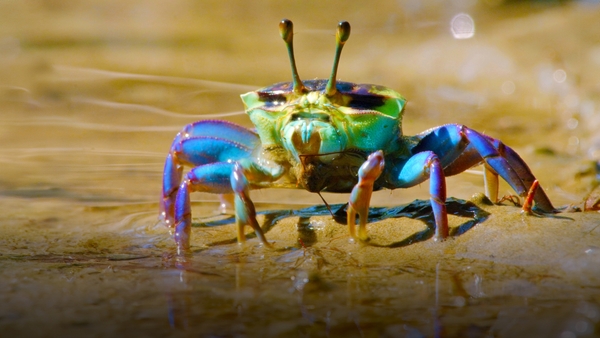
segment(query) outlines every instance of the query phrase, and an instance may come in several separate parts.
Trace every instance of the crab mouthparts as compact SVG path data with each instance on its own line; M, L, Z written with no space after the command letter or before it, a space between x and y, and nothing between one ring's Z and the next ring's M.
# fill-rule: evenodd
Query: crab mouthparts
M304 121L301 125L296 126L292 135L291 140L294 147L299 154L319 154L321 145L321 137L318 131L314 128L314 124L310 121Z

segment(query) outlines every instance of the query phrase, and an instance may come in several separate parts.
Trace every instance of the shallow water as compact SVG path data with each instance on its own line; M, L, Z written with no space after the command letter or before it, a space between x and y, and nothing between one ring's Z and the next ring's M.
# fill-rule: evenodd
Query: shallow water
M6 335L33 336L121 335L228 336L281 335L304 336L567 336L600 336L600 215L596 213L564 213L555 218L523 216L514 205L490 206L474 200L489 215L485 221L466 228L467 217L450 216L455 235L443 244L432 241L430 228L419 219L391 218L370 224L371 246L349 243L346 228L327 217L288 217L274 224L267 233L276 250L263 249L253 237L243 248L234 243L234 225L199 226L220 219L217 197L195 193L192 257L178 258L169 232L157 219L163 161L173 136L187 123L202 118L222 118L249 126L238 94L290 78L286 53L276 28L283 16L294 20L297 59L300 75L306 79L328 76L333 55L335 23L340 19L349 20L354 30L342 56L338 77L347 81L382 84L395 89L410 99L402 126L408 135L445 123L462 123L502 140L521 153L556 206L580 205L596 183L595 163L600 157L598 81L600 77L600 46L596 37L600 8L591 2L537 3L454 1L442 7L439 2L377 1L368 7L331 1L317 4L266 2L261 4L172 1L169 6L131 1L77 2L5 2L0 5L0 209L0 327ZM295 190L253 191L258 210L295 210L322 203L317 195ZM448 195L467 200L484 189L479 167L469 173L449 178ZM410 189L375 193L373 206L396 206L428 197L428 184ZM476 24L473 38L454 39L449 23L457 13L468 13ZM348 195L325 195L329 203L345 203ZM511 194L508 185L503 184L501 194ZM270 212L258 220L266 224ZM406 246L406 238L417 238Z

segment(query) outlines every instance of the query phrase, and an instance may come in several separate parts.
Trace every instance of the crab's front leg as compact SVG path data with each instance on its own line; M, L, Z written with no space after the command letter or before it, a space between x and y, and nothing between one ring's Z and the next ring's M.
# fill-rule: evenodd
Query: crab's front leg
M430 178L430 198L436 225L435 236L436 240L444 240L449 234L447 213L445 204L446 194L445 176L439 159L432 151L426 151L417 154L403 162L392 162L386 169L386 178L395 188L405 188L414 186ZM352 191L348 208L348 225L351 236L363 241L367 239L366 225L370 200L373 189L373 185L384 169L384 158L381 150L371 154L359 170L359 181ZM355 214L359 214L359 227L357 236L355 229Z
M349 201L347 211L347 221L349 232L352 238L363 240L367 239L366 225L368 216L370 201L375 182L381 174L384 168L385 163L382 151L377 151L369 156L365 163L359 168L358 175L359 180L352 190ZM359 217L358 237L356 233L356 213Z

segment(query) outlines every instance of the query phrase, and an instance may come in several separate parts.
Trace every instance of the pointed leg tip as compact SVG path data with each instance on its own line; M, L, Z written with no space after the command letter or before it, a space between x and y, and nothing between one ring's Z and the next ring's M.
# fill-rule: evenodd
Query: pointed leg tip
M367 245L370 243L371 239L370 237L363 238L357 237L349 237L348 240L348 244L354 245L357 244L363 245Z
M246 244L246 236L244 235L241 236L238 236L238 243L237 241L238 245L238 246L242 246L242 245Z
M439 213L438 217L435 217L436 225L434 239L436 242L440 242L444 241L449 237L450 231L448 223L448 218L446 209L445 205L441 205L442 207Z
M447 226L442 229L436 229L436 232L434 236L434 241L437 242L442 242L448 239L449 237L449 229Z
M361 242L368 242L369 240L369 236L366 230L361 228L358 233L357 239Z
M436 234L433 239L436 242L443 242L447 240L449 236L448 234L444 235L438 235Z

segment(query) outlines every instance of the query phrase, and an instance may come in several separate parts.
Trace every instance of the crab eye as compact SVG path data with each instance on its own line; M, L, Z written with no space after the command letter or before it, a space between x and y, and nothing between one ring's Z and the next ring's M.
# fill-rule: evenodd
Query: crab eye
M262 102L264 102L266 107L271 107L283 105L287 100L287 99L284 94L272 93L262 93L259 95L261 103Z
M377 107L381 106L385 103L385 99L383 96L370 94L372 95L351 95L351 100L348 105L353 108L360 109L373 109Z

